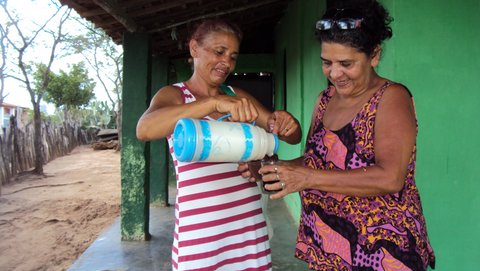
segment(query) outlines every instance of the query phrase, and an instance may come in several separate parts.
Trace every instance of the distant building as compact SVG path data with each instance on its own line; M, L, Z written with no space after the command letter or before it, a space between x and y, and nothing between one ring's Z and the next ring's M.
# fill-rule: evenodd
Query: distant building
M28 120L28 113L26 109L28 108L20 106L19 106L12 104L7 103L3 103L1 104L0 105L0 135L3 135L10 124L10 119L13 115L16 118L17 122L17 127L19 128L23 128L27 122Z

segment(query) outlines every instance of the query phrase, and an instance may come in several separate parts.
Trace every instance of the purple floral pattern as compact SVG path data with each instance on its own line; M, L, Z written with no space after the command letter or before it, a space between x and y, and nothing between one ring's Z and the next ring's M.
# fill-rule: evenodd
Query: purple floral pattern
M414 148L411 156L404 187L400 192L384 196L368 197L348 196L316 190L305 190L300 193L302 204L302 211L295 256L308 262L311 269L326 271L340 270L347 271L426 270L427 266L434 266L435 257L427 236L425 221L422 211L419 194L414 180L416 152ZM394 83L389 81L378 90L363 107L352 122L337 131L331 131L323 127L322 119L328 103L334 92L334 87L327 88L321 95L315 111L312 129L306 144L304 159L306 166L321 170L345 170L366 167L375 164L374 141L374 123L378 104L385 90Z

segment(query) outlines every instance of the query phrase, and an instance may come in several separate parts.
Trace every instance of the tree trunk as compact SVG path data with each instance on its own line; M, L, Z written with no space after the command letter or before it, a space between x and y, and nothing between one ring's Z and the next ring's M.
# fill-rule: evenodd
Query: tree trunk
M117 150L120 150L122 145L122 115L121 117L122 111L122 102L120 99L118 102L118 110L116 113L116 122L118 137L118 141Z
M10 178L14 177L17 175L18 169L17 159L18 145L18 133L17 112L14 118L12 115L10 121L11 133L13 137L11 151L12 149L12 154L10 158L11 164L11 174Z
M34 139L35 147L34 145L35 157L35 164L34 173L40 175L44 175L43 168L44 163L43 150L42 132L41 127L42 123L41 122L40 105L39 103L35 103L33 107L34 109Z

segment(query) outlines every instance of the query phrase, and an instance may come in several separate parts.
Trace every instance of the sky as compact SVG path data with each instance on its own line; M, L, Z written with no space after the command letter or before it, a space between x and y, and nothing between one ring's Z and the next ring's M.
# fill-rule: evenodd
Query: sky
M55 7L47 5L51 2L48 0L8 0L8 6L11 11L13 8L21 20L20 25L24 34L30 33L29 29L38 29L40 24L42 24L55 12ZM6 78L4 95L8 94L4 101L16 105L32 108L30 95L23 84L16 79ZM45 48L41 41L48 37L39 37L39 43L35 46L33 52L33 47L26 53L30 60L37 62L48 63L48 58L50 54L50 48ZM57 73L60 69L68 71L68 64L78 63L84 58L79 55L70 55L70 56L54 61L52 70ZM107 100L107 96L103 88L97 83L95 94L97 100ZM67 24L66 29L69 33L78 33L79 25ZM6 19L2 9L0 13L0 23L3 25ZM94 79L94 71L89 71L89 76ZM50 105L48 110L50 114L53 106ZM54 28L57 24L53 23L52 25ZM47 42L47 44L51 44L51 41Z

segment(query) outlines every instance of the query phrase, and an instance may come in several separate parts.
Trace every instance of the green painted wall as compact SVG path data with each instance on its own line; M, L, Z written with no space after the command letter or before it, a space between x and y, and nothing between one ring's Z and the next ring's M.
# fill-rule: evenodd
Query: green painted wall
M480 11L480 1L426 0L422 1L406 0L401 1L385 0L383 2L395 19L393 25L394 37L385 44L383 58L378 70L381 75L404 84L412 91L415 99L419 124L417 168L416 178L419 187L431 242L437 256L437 271L477 270L474 259L480 258L480 250L477 245L480 241L480 199L478 178L480 170L474 155L480 151L480 144L475 143L480 136L479 118L480 114L480 89L474 81L480 74L480 32L477 18ZM287 109L301 119L304 132L308 130L313 104L318 94L326 85L326 80L321 72L319 43L313 38L313 23L321 16L325 1L297 0L291 3L277 30L276 52L277 76L282 74L284 54L286 54ZM286 200L294 218L299 216L299 203L297 195L290 195ZM281 147L281 156L287 157L289 153L301 153L301 147ZM277 79L276 90L281 93L284 84Z
M475 142L480 136L480 128L478 118L480 114L480 88L474 80L480 75L480 34L478 18L480 10L480 0L459 1L449 0L400 1L385 1L395 19L393 26L394 38L388 42L383 63L379 70L393 79L403 83L412 91L415 99L419 124L417 168L417 183L420 190L430 238L437 256L437 270L477 270L475 259L480 258L479 241L480 243L480 196L478 192L480 171L475 155L480 151L480 144Z
M168 82L172 84L174 83L181 82L185 81L189 79L192 73L192 70L189 63L188 63L186 59L173 59L171 61L175 69L176 76L177 78L177 82Z
M275 84L276 92L276 103L277 109L285 109L294 115L301 123L303 134L303 139L301 143L296 145L289 145L282 142L279 148L279 155L280 159L292 159L302 155L306 136L308 132L313 106L320 91L327 86L327 82L321 71L320 51L320 47L313 34L314 24L319 15L324 10L325 2L316 0L294 1L289 5L286 16L282 19L276 31L276 80ZM285 199L287 205L295 220L299 220L300 208L300 202L298 194L290 194Z

